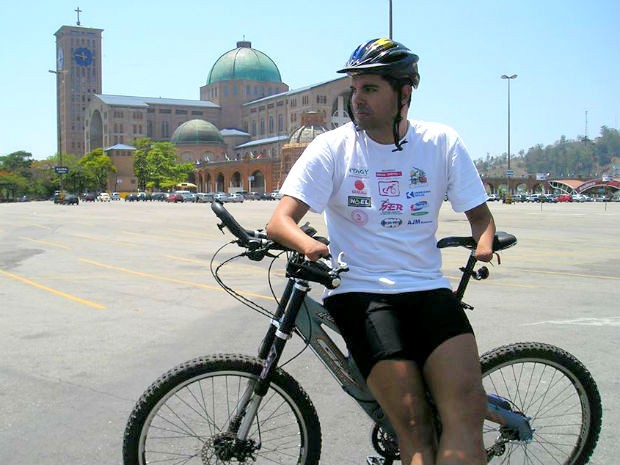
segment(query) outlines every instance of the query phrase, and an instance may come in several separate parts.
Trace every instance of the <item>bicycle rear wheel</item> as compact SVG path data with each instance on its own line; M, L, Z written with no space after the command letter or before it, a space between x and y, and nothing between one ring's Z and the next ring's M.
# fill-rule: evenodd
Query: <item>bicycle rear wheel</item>
M504 346L493 350L481 356L483 383L486 393L494 393L508 400L512 405L512 409L529 417L535 435L530 442L512 440L510 432L489 421L484 422L484 440L490 463L520 463L561 464L574 465L587 463L596 445L601 427L602 414L601 399L595 382L585 366L569 353L551 345L539 343L521 343Z
M246 442L235 441L234 426L238 403L249 381L255 380L262 370L262 361L252 356L218 354L192 360L176 367L163 375L151 385L139 400L129 418L124 435L123 458L125 465L145 465L149 463L218 465L233 464L286 464L315 465L319 463L321 444L320 424L315 409L307 395L296 381L283 370L278 369L254 419Z

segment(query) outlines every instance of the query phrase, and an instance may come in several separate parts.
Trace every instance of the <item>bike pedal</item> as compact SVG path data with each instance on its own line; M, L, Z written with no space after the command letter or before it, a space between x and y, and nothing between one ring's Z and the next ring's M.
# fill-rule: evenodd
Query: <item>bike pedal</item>
M385 460L383 457L375 456L368 456L366 460L367 465L383 465L385 464Z

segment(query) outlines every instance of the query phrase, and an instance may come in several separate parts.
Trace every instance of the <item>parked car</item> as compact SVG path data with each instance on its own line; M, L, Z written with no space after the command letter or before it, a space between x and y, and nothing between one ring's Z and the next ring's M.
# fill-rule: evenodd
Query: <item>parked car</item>
M226 202L228 198L229 194L222 192L218 192L214 194L214 200L216 200L220 202Z
M167 197L166 201L170 203L174 203L183 202L184 200L182 195L177 193L172 193Z
M526 202L527 200L527 195L525 194L514 194L512 198L512 202Z
M111 196L111 200L114 201L120 201L121 199L120 194L117 192L113 192Z
M559 202L572 202L573 200L573 196L572 198L571 194L560 194L556 196L556 201Z
M274 191L270 193L271 197L275 200L281 199L282 198L282 194L278 191Z
M588 201L588 197L586 195L582 194L572 194L572 201L575 202L583 202Z
M136 193L130 193L125 197L125 201L133 202L134 201L138 201L138 197Z
M110 195L104 192L102 193L101 193L97 196L96 200L102 202L110 202L111 200Z
M87 202L93 202L96 200L97 196L93 193L88 193L84 194L83 200Z
M152 199L152 198L151 194L144 192L139 192L137 195L137 201L151 201Z
M193 203L197 201L197 196L195 193L187 192L178 192L177 194L181 195L182 199L183 197L183 202L189 203Z
M169 194L165 192L156 192L151 194L151 200L154 201L166 201L169 196Z
M498 201L500 200L500 196L497 194L489 194L487 198L487 201Z
M76 195L72 194L68 194L63 197L61 204L66 205L78 205L79 203L79 197Z
M239 193L231 193L233 194L229 194L227 199L226 202L243 203L244 199L243 195Z
M196 202L201 203L210 203L213 201L214 195L213 193L196 193L197 197Z

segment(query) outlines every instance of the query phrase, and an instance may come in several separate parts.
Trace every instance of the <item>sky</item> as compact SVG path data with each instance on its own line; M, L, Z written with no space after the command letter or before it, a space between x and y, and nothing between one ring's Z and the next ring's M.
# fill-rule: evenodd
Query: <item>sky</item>
M373 38L390 36L389 0L273 0L224 2L212 0L150 1L88 0L32 0L26 3L0 0L2 21L0 43L0 156L24 149L40 160L56 153L56 76L47 71L55 68L55 33L62 25L76 25L76 9L79 5L81 26L102 29L103 94L199 100L199 90L216 60L244 39L274 60L284 81L292 90L333 79L357 45ZM415 91L409 118L447 123L459 132L474 159L500 155L508 151L508 82L499 76L518 74L510 83L511 155L539 144L551 145L564 136L569 139L599 136L601 126L619 129L620 111L620 0L519 0L392 0L392 37L420 55L421 86Z

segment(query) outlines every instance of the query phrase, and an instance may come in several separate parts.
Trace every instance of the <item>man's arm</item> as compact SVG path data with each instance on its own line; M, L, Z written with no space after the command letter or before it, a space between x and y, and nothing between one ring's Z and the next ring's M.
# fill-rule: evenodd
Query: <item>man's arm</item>
M327 246L317 241L306 234L299 228L298 224L309 209L308 205L296 198L285 195L279 202L266 228L268 237L273 240L304 254L309 260L316 260L330 254Z
M488 262L493 258L493 251L492 247L496 230L494 219L486 203L485 203L465 212L470 224L473 237L478 243L475 253L476 259Z

